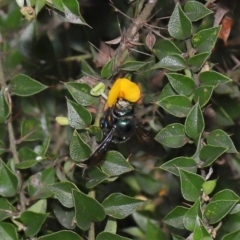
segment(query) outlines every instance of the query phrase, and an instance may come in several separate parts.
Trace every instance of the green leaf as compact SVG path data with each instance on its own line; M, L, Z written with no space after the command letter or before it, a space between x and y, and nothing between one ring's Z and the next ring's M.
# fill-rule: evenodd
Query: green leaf
M56 9L58 9L58 10L63 12L64 11L62 1L60 0L53 0L52 3L51 3L47 1L46 3L52 7Z
M65 240L69 239L74 240L83 240L79 235L74 232L67 230L62 230L64 231L60 231L46 235L39 237L38 240Z
M127 227L129 228L125 228L124 231L125 233L135 238L140 239L144 239L145 235L141 229L137 227Z
M171 236L172 234L172 240L184 240L186 239L182 237L172 233Z
M136 61L126 61L128 62L124 62L121 66L120 68L123 70L128 71L136 71L143 67L147 64L148 64L148 62Z
M96 240L109 240L107 239L111 240L109 239L114 240L131 240L131 239L124 237L123 237L119 235L108 232L102 232L97 236Z
M27 210L28 211L39 213L46 213L47 207L47 201L46 199L43 199L39 200L29 207Z
M185 123L185 131L188 136L193 139L197 138L200 134L204 131L205 125L201 109L198 103L196 103L196 105L192 108L187 117Z
M76 129L83 129L87 127L91 124L92 119L92 115L88 112L88 110L80 105L73 102L68 99L67 99L68 117L70 126Z
M214 88L214 86L203 85L205 86L201 86L197 88L194 92L193 99L195 103L199 102L200 107L202 107L206 105L210 99L212 95Z
M240 204L236 204L233 208L229 214L235 214L240 212Z
M213 13L214 12L210 10L201 3L196 1L190 1L186 3L184 7L184 11L188 18L192 21L197 21L203 18L208 15Z
M197 54L192 57L188 59L188 64L192 67L190 68L194 71L192 72L197 72L201 69L203 65L209 57L210 55L209 51L208 53L205 52Z
M66 0L61 0L65 15L66 20L71 23L78 24L80 24L87 25L87 24L83 18L80 13L80 9L78 1L74 0L70 1Z
M187 201L194 202L199 198L201 193L202 185L204 183L204 179L200 176L198 175L179 168L179 173L181 184L181 191L183 196Z
M102 68L101 72L101 76L104 78L108 78L107 79L111 77L113 73L113 68L115 59L113 58Z
M19 159L22 161L31 160L36 159L39 155L29 148L28 147L24 147L20 149L19 152Z
M78 190L76 186L73 183L69 182L59 182L49 186L50 189L53 193L55 197L56 198L60 201L62 205L68 208L72 208L74 205L73 201L72 192L73 189Z
M25 141L29 141L42 140L43 136L43 133L42 126L39 120L35 119L26 119L28 120L23 120L21 124L21 138Z
M1 238L4 240L18 240L19 238L17 236L17 229L13 226L15 225L9 224L11 223L0 222L0 228Z
M5 94L3 90L4 89L0 90L0 123L4 123L8 117L10 113L9 105L8 105Z
M49 185L54 183L55 181L55 172L54 168L50 167L52 168L48 168L31 176L28 181L28 192L31 197L35 199L38 199L47 198L53 195L49 188Z
M157 224L153 224L152 222L148 220L147 224L146 235L146 239L166 239L166 236L162 229L157 226Z
M110 217L109 218L107 222L105 227L104 232L107 232L115 234L117 231L117 220Z
M75 131L72 137L72 139L70 145L70 155L73 160L77 162L83 161L91 156L92 152L91 148L84 142L79 134Z
M156 179L150 174L137 173L134 175L136 175L135 177L139 186L141 190L141 191L145 192L150 195L158 194L161 189L165 189L166 187L162 182L156 181Z
M232 191L228 189L225 189L215 194L211 200L211 201L207 206L204 213L209 222L209 224L214 224L218 222L227 215L239 200L239 196L237 195Z
M218 84L226 83L231 81L231 79L224 75L220 73L213 71L207 71L200 73L199 77L199 81L203 84L211 86L216 86Z
M203 145L202 136L203 135L199 135L199 136L198 138L193 140L196 147L197 148L195 152L192 156L192 157L199 166L201 162L199 155L200 153L200 151Z
M106 180L110 177L109 175L103 172L97 167L92 167L88 169L88 175L90 179L89 180L86 184L87 189L88 188L92 188L96 186L102 182Z
M51 140L51 136L49 135L50 136L46 136L42 144L37 152L39 155L40 153L40 156L44 157L46 154L50 144Z
M170 18L168 25L168 30L170 35L174 38L179 40L183 40L190 37L190 36L192 32L192 26L191 22L182 10L179 4L177 3L173 12Z
M177 157L161 165L160 168L166 171L170 172L175 175L178 176L179 176L179 173L178 168L180 168L186 170L190 172L196 173L197 169L197 166L195 161L194 160L194 159L187 157Z
M197 200L186 213L183 220L185 228L189 231L193 232L194 231L197 217L200 217L198 218L202 219L201 209L201 205L200 198L197 199Z
M70 229L74 229L76 228L75 217L75 209L73 208L66 208L58 202L54 202L53 209L52 209L54 213L56 218L61 225L65 228Z
M223 131L219 129L217 129L213 131L207 136L207 141L208 145L217 146L222 147L227 149L226 153L238 153L238 152L235 147L231 139L226 132Z
M195 85L194 80L184 75L175 73L168 73L166 75L171 85L176 92L182 95L186 95L187 96L191 95L195 88Z
M4 197L13 197L17 193L18 187L18 179L16 175L12 172L4 162L0 158L0 195Z
M40 11L45 5L46 1L47 0L37 0L36 3L35 8L36 16Z
M11 88L10 92L18 96L22 96L24 97L26 96L30 96L40 92L47 88L48 87L35 80L23 74L19 74L10 80Z
M177 206L162 219L163 222L173 227L180 229L185 229L183 222L184 217L186 213L188 210L189 209L181 206Z
M174 148L178 148L185 145L189 140L185 133L185 129L183 125L178 123L173 123L175 124L171 124L162 129L155 137L156 141L157 141L164 145L168 147Z
M187 63L185 59L179 55L175 55L177 54L173 55L169 55L163 58L151 68L153 69L157 69L162 68L167 69L173 71L179 71L185 69L187 67Z
M196 219L195 228L193 234L193 240L200 240L198 239L205 240L213 240L205 227L205 226L202 221L198 216Z
M97 222L102 221L105 217L105 213L104 209L100 203L91 197L90 197L79 191L73 190L74 206L75 206L76 214L75 219L76 217L76 222L78 227L83 230L87 230L90 228L91 222Z
M4 220L13 216L14 216L14 215L16 211L16 209L10 204L6 198L4 198L0 197L0 222Z
M167 84L166 84L164 88L162 90L159 97L157 102L161 102L164 98L171 96L176 96L177 94L173 89L171 85L169 83Z
M25 161L24 161L20 163L15 165L17 169L27 169L33 166L38 163L36 160L27 160Z
M190 100L187 97L179 95L180 96L170 96L165 98L159 102L157 102L158 105L171 114L177 117L186 117L191 109L192 109L192 105Z
M221 239L224 240L239 240L240 238L240 230L237 231L233 232L232 232L228 234L227 234Z
M21 162L20 163L15 165L17 169L26 169L34 165L39 162L39 161L43 159L43 158L29 148L25 147L24 147L19 150L19 158Z
M193 36L192 41L193 47L197 49L199 53L206 52L211 52L217 40L221 27L222 26L216 26L218 27L214 27L207 29L202 30L198 32Z
M144 231L146 231L147 225L149 220L153 223L158 223L152 219L148 215L144 214L144 211L135 211L132 215L132 217L136 224L139 228L140 229Z
M211 194L212 192L215 188L217 183L217 179L213 179L215 180L209 180L204 182L202 186L202 188L203 192L207 195Z
M118 219L122 219L126 217L132 213L137 209L144 204L144 201L127 196L120 193L115 193L113 194L112 194L105 199L102 204L105 209L107 215Z
M159 60L160 60L167 56L174 55L179 55L179 57L182 53L180 49L171 41L163 39L159 40L154 46L154 47L153 51Z
M84 75L86 74L87 78L90 80L93 78L89 76L96 76L94 77L98 76L98 74L87 61L83 59L81 62L81 68L82 72L86 73ZM84 47L81 48L84 49Z
M200 156L199 154L200 159L204 162L201 165L202 168L209 166L225 152L226 152L227 148L219 146L217 146L205 145L200 151Z
M90 128L89 126L88 130L90 134L95 136L96 138L96 142L100 142L103 138L103 133L100 127L95 125L90 125Z
M49 214L42 213L38 213L27 211L26 211L22 213L20 218L22 222L26 228L25 231L25 235L28 237L32 237L36 235L40 230L42 226L48 215Z
M110 151L106 153L105 160L101 166L101 169L110 176L118 176L124 173L132 171L134 169L120 153L116 151Z
M87 106L96 105L98 104L98 98L96 97L94 97L90 94L91 88L90 86L84 83L72 82L68 82L64 84L67 88L69 92L77 103L83 106Z

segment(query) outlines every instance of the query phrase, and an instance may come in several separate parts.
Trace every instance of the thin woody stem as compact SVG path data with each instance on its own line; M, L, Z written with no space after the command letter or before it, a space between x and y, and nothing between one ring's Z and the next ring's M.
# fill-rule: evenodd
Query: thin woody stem
M2 50L0 48L0 80L1 90L7 94L7 98L9 106L10 112L10 116L7 123L8 132L9 136L10 146L10 150L13 156L15 164L17 164L19 163L18 152L17 154L16 142L13 127L11 119L12 111L12 103L10 94L9 94L7 85L5 79L4 75L2 58L3 54ZM1 32L0 35L0 42L2 42Z

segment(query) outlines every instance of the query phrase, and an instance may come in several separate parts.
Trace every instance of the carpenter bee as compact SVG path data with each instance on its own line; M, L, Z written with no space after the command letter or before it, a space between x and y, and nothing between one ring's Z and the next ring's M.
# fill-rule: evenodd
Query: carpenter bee
M140 143L144 145L150 154L155 155L156 152L161 156L165 155L165 149L153 138L148 135L142 127L140 121L135 117L134 111L133 104L127 101L122 99L118 99L118 100L113 107L107 109L107 110L104 114L100 120L100 128L102 129L104 138L100 144L90 158L85 161L84 163L87 167L97 165L102 161L108 149L111 144L115 144L122 143L128 141L135 133Z

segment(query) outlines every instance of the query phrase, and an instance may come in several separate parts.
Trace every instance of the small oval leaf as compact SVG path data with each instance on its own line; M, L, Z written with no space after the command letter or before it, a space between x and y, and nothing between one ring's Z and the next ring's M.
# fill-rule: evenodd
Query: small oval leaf
M80 229L84 230L88 230L90 228L91 222L97 222L102 221L105 217L105 213L104 209L100 203L96 200L79 191L75 190L73 190L74 206L75 206L76 214L75 216L77 225Z
M188 18L192 21L197 21L203 18L208 15L213 13L214 12L210 10L205 6L201 3L196 1L190 1L186 3L184 7L184 11Z
M190 20L189 19L182 10L179 4L177 3L171 16L168 25L168 30L170 35L174 38L179 40L183 40L190 37L190 36L192 32L192 25Z
M69 122L70 126L76 129L84 129L90 125L92 120L92 116L87 109L80 105L73 102L68 99L67 99L68 117Z
M176 207L164 217L162 221L167 224L176 228L181 229L185 229L183 222L184 217L185 215L188 210L189 209L181 206L178 206Z
M197 171L197 166L195 161L194 160L194 159L187 157L177 157L161 165L160 168L166 171L170 172L175 175L178 176L179 176L179 173L178 168L180 168L186 170L190 172L196 173Z
M11 88L11 93L12 93L18 96L22 96L24 97L26 96L30 96L40 92L47 88L48 87L39 82L23 74L19 74L10 80Z
M152 67L152 69L156 69L163 68L173 71L179 71L185 69L187 67L187 63L185 59L179 55L175 55L177 54L173 55L169 55L163 58L156 64Z
M97 105L98 101L98 98L93 96L90 94L91 88L90 86L84 83L74 82L69 82L65 83L65 85L67 88L69 92L77 103L83 105L81 106L86 106Z
M231 79L224 75L215 71L206 71L201 73L200 73L199 77L199 81L204 84L206 85L215 86L218 84L226 83L232 81Z
M177 117L186 117L189 113L192 108L192 106L191 102L188 98L184 96L179 95L177 96L170 96L165 98L158 102L156 103L159 105L165 110L171 114Z
M171 85L176 92L182 95L186 95L187 96L191 95L195 88L195 85L194 80L184 75L175 73L168 73L166 75Z
M231 139L226 132L225 132L220 129L217 129L213 131L208 135L207 140L208 145L217 146L219 146L227 149L226 153L238 153L238 152L235 147Z
M198 103L196 103L196 105L192 108L187 117L185 123L185 131L186 133L190 138L195 139L204 131L205 125L201 109Z
M218 27L214 27L207 29L202 30L198 32L194 35L192 39L193 47L197 49L199 53L206 52L211 52L211 51L215 45L216 42L218 37L219 31L220 33L221 26L216 26Z
M60 201L62 205L68 208L72 208L74 205L73 201L72 192L73 189L77 190L77 188L73 183L69 182L59 182L49 186L50 189L53 193L56 198Z
M88 145L81 137L82 136L78 134L77 131L75 131L72 137L70 145L70 155L73 160L77 162L80 162L88 158L92 155L92 150Z
M101 166L101 169L110 176L118 176L124 173L134 170L134 169L120 153L116 151L110 151L106 153L105 160Z
M200 196L202 188L202 184L204 183L204 179L200 176L198 175L179 168L179 173L181 184L181 189L183 197L188 201L195 202Z
M219 192L214 195L211 201L207 206L204 213L209 222L209 224L214 224L218 222L227 215L239 200L239 196L237 195L232 191L228 189L226 189Z
M122 219L126 217L132 213L141 206L143 205L144 201L127 196L120 193L116 193L112 194L105 199L102 204L105 209L106 213L106 214L118 219Z
M65 240L69 239L74 240L83 240L79 235L74 232L67 230L62 230L64 231L60 231L46 235L39 237L38 240Z
M174 148L178 148L186 144L189 140L185 133L185 129L183 125L178 123L174 124L171 124L161 130L155 137L156 141L157 141L164 145L168 147Z
M0 195L4 197L12 197L17 193L18 183L18 179L16 175L12 172L4 162L0 159Z
M195 103L199 102L200 107L202 107L206 105L210 99L212 95L214 88L214 86L203 85L205 86L201 86L197 88L194 92L193 99Z

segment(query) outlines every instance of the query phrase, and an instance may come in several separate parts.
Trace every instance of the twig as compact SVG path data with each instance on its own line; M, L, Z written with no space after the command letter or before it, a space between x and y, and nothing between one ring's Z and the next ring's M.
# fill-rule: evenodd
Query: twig
M94 240L95 238L95 231L94 222L91 222L90 228L88 234L88 239L90 240ZM93 198L97 197L96 196L96 192L93 190L91 191L90 191L88 195Z
M13 156L14 162L16 164L18 164L20 162L18 156L17 148L16 145L16 141L13 127L12 122L12 117L11 119L12 113L12 102L10 94L8 90L8 85L7 87L6 81L4 75L2 58L3 54L1 47L0 49L0 82L1 90L7 94L7 99L9 106L10 116L7 122L8 133L9 137L10 146L10 150ZM19 198L20 206L20 212L23 212L26 208L25 204L25 200L24 189L22 185L22 179L21 172L17 171L18 182L19 192L20 200ZM2 37L0 32L0 44L2 44Z
M14 160L15 164L19 164L19 160L16 145L16 141L15 139L13 127L11 119L12 111L12 106L11 97L8 91L8 88L5 79L3 69L2 56L3 54L1 50L0 51L0 83L2 91L7 93L8 98L8 102L10 110L10 117L7 122L7 126L8 130L10 145L10 150L12 153ZM0 44L2 43L2 39L1 34L0 32Z
M140 29L146 22L151 13L152 9L153 9L157 2L157 0L149 0L140 14L137 18L133 20L133 22L128 29L125 34L125 38L126 38L130 41L134 41L134 38ZM117 48L116 52L115 65L113 71L114 72L116 72L124 61L126 59L128 50L128 46L123 42L121 42L119 47Z

